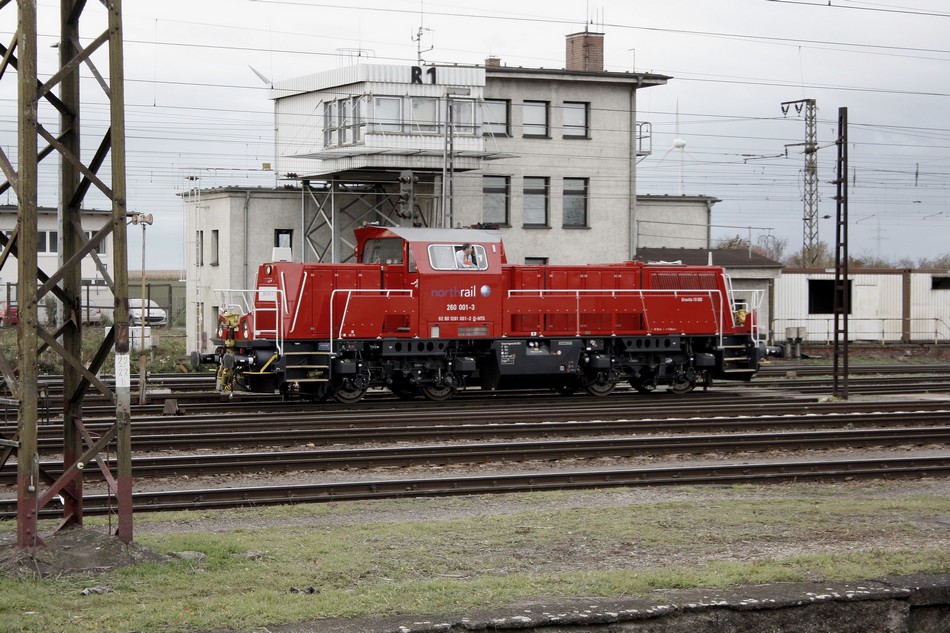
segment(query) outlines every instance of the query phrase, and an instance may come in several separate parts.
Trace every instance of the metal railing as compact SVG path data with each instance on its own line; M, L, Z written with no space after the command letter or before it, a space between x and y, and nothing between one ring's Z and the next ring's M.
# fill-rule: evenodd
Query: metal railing
M216 289L215 292L223 294L224 299L219 308L219 313L233 312L241 317L251 314L253 326L252 338L256 339L261 336L273 336L279 354L283 355L284 340L282 324L283 318L288 315L287 307L283 290L275 287L254 289ZM274 328L260 328L258 315L274 313ZM234 301L235 297L239 300Z
M940 317L922 317L905 319L901 317L877 317L861 318L849 317L849 340L873 340L883 344L916 341L932 341L934 345L950 343L950 325ZM799 328L804 327L806 336L802 337L803 341L831 343L835 339L833 315L826 317L780 318L771 320L771 336L774 342L784 342L786 328ZM904 341L904 324L910 325L910 341Z
M648 299L655 297L679 297L683 298L696 297L709 299L709 308L715 327L715 331L722 344L723 326L727 319L726 308L727 303L722 300L722 293L718 290L686 289L671 289L655 290L633 289L514 289L508 291L508 298L523 296L543 298L551 296L574 297L575 303L575 336L581 336L580 328L581 322L581 300L583 296L615 297L629 295L639 299L641 311L644 317L644 328L649 331L649 310L647 306Z

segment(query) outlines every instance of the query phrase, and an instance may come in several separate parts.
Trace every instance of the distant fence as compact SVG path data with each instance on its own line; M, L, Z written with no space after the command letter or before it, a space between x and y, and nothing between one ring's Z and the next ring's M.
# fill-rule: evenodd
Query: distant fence
M950 323L939 317L906 319L897 317L885 318L860 318L848 317L848 339L854 341L875 341L883 344L890 343L913 342L940 344L950 344ZM787 319L773 319L771 329L773 340L777 343L785 342L787 338L786 333L789 328L804 328L803 342L833 342L835 338L834 325L834 316ZM904 341L904 329L908 325L911 339Z
M168 282L146 283L144 298L152 300L167 313L167 326L185 326L186 298L183 284ZM80 292L80 310L83 321L100 321L100 316L91 319L93 311L100 310L102 314L113 320L114 298L108 286L89 284L84 284ZM45 299L38 307L38 317L41 323L46 323L56 314L55 299L49 297L51 301L48 308ZM10 301L16 304L18 296L16 283L6 282L0 290L0 301ZM141 291L141 284L131 283L129 287L129 298L138 298Z

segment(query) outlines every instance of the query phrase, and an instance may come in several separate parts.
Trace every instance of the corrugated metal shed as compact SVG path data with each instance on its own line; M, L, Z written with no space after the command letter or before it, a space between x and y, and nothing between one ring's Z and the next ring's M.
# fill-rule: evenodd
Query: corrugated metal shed
M850 273L849 339L853 341L906 342L950 342L950 281L944 287L934 279L950 278L950 273L922 271L875 269ZM775 284L775 317L772 328L777 340L784 340L786 328L806 328L806 342L825 342L834 340L833 287L835 273L828 271L785 271Z

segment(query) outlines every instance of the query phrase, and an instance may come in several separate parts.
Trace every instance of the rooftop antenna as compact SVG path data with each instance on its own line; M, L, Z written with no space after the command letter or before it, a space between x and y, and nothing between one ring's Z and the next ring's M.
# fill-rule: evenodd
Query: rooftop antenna
M424 15L423 2L420 1L420 25L417 30L415 35L411 39L417 44L417 62L419 66L424 65L423 54L434 49L434 44L423 50L422 47L422 38L424 32L432 32L434 30L424 27Z
M358 63L361 57L376 57L375 49L365 49L361 47L353 48L343 47L336 49L338 55L341 63L345 62L351 64Z

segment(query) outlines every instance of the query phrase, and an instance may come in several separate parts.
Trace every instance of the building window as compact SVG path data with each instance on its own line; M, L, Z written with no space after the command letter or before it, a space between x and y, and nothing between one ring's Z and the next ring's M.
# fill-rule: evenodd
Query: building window
M563 117L562 128L564 138L589 138L589 103L583 102L564 102L562 109Z
M324 146L348 145L360 142L362 138L362 130L363 124L361 106L361 97L352 97L324 103Z
M523 223L525 227L532 226L537 227L548 226L548 178L538 177L524 177L523 204Z
M474 105L474 101L470 99L462 99L450 98L448 101L452 126L451 132L454 134L473 135L475 130Z
M548 137L548 114L549 104L545 101L525 101L522 108L523 112L523 136L528 137Z
M808 282L808 314L833 314L834 310L835 280L811 279ZM851 291L851 280L848 280L845 287L849 298L852 296ZM849 299L848 306L850 315L852 302ZM839 305L843 305L843 297L839 301Z
M339 116L339 145L347 145L352 143L352 103L349 99L344 99L339 102L338 110Z
M434 98L411 98L411 131L439 132L438 107L438 100Z
M337 127L337 111L338 105L336 101L324 102L324 146L331 146L335 144Z
M374 98L374 130L377 132L400 132L402 123L402 99L399 97L390 97L378 96Z
M279 247L292 248L292 241L293 229L274 229L274 246Z
M485 223L505 226L509 225L509 197L510 178L506 176L483 176L483 219Z
M219 266L219 230L213 229L211 235L211 260L210 265L215 266Z
M99 254L106 254L105 242L101 240L94 246L93 251ZM85 233L87 240L91 240L94 234L92 231L85 231Z
M509 119L510 121L510 101L506 100L492 100L486 99L482 105L482 112L483 116L482 129L484 135L489 136L501 136L506 137L510 136Z
M203 255L203 230L199 230L196 234L196 266L204 266Z
M58 231L37 231L37 253L58 253Z
M351 100L352 104L351 115L352 143L358 143L362 142L363 133L362 106L361 107L362 97L353 97Z
M525 265L530 265L539 266L548 264L549 258L545 257L525 257L524 261Z
M586 228L588 224L587 212L588 206L588 180L584 178L563 178L563 227Z

